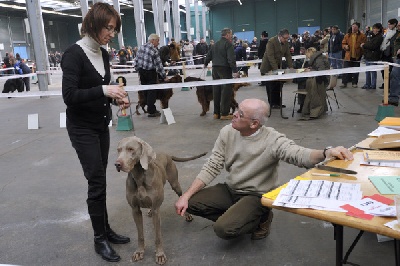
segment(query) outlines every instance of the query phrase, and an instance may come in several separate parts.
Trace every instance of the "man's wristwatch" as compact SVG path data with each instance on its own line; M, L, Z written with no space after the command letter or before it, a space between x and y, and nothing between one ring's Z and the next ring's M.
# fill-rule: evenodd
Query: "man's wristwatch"
M333 146L328 146L323 150L323 155L325 159L326 157L326 151L333 148Z

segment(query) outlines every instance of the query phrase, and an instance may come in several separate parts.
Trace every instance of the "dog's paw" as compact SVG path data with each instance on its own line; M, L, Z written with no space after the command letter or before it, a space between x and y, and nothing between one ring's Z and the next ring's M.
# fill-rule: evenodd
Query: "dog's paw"
M166 263L167 259L167 258L164 252L157 252L156 255L156 263L160 265L162 265Z
M203 111L200 115L201 116L205 116L206 114L207 113Z
M186 216L185 214L185 218L186 222L192 222L193 220L193 216L191 214L187 214Z
M144 251L135 251L133 255L132 256L132 261L135 261L133 262L143 260L144 256Z

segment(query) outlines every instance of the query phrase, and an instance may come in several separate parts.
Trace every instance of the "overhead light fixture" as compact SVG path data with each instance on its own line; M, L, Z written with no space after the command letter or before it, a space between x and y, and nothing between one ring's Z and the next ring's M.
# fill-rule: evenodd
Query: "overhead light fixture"
M238 0L239 4L242 5L242 4L241 0Z

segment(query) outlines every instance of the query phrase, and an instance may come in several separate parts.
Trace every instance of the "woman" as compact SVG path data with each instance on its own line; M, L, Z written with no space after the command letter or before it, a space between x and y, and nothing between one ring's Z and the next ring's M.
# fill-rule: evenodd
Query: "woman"
M306 89L307 93L302 110L303 120L315 119L319 117L323 114L328 111L326 100L326 88L328 84L328 78L325 76L320 76L316 77L308 78L306 82ZM314 70L313 71L329 70L330 68L329 62L327 57L323 55L322 51L316 51L315 47L311 47L306 50L306 58L309 59L309 64L310 68L306 71Z
M94 244L95 250L104 260L116 262L121 259L111 246L110 243L119 244L129 243L130 239L115 233L109 226L106 204L106 171L110 141L108 125L112 117L110 103L114 102L126 108L129 104L126 93L119 85L109 85L112 79L110 68L108 52L100 46L105 45L120 31L121 23L120 17L113 7L105 3L96 3L85 16L81 30L82 39L68 48L63 55L61 65L63 73L62 84L62 92L64 101L67 106L67 129L72 145L75 149L83 169L84 175L88 182L88 196L87 200L88 210L94 232Z
M383 30L383 27L381 23L375 23L372 28L372 33L370 33L371 37L369 39L366 43L362 43L361 46L364 51L364 57L367 66L374 65L373 61L379 61L381 57L381 52L380 47L382 43L384 38L382 34ZM377 73L376 71L366 71L366 84L361 89L376 89L376 85Z

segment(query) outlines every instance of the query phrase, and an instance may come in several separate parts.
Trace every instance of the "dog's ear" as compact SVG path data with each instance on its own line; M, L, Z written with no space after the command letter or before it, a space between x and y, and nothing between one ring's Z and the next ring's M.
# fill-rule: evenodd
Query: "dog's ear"
M156 158L156 154L153 150L151 146L146 142L140 139L139 142L141 144L142 148L142 152L140 158L140 163L144 170L148 170L148 165Z

